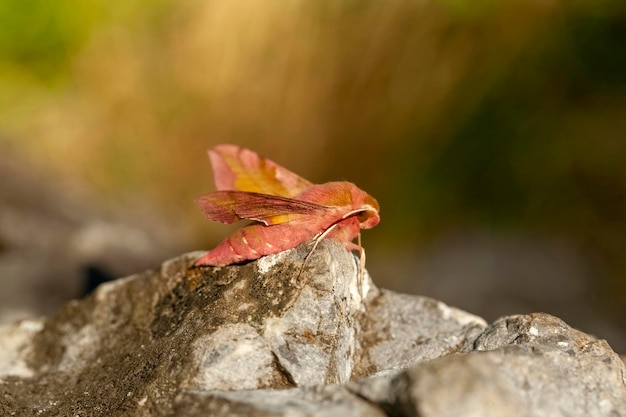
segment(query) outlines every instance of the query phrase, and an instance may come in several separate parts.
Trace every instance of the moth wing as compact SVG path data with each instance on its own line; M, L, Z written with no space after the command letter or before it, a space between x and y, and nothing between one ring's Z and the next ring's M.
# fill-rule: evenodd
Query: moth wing
M261 222L267 226L286 223L298 220L302 221L308 218L333 214L337 208L284 197L251 192L235 191L219 191L198 197L195 201L206 217L212 220L224 223L233 223L239 220L246 219Z
M251 150L228 144L222 144L214 147L208 151L213 171L215 186L218 191L234 190L293 198L314 184L270 160L262 158L256 153Z

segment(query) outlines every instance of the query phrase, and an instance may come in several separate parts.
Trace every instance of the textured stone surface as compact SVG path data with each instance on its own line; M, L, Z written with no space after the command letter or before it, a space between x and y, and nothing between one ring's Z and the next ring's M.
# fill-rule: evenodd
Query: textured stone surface
M399 369L403 369L415 364L455 352L464 352L470 350L475 339L487 325L481 318L448 306L441 302L425 297L419 297L383 290L368 304L366 320L363 320L361 336L362 352L363 356L354 376L365 376L381 372L385 373Z
M295 388L280 390L267 390L224 392L202 392L198 391L181 393L175 400L173 415L195 416L199 417L208 415L217 417L278 416L302 417L306 416L327 417L347 416L360 417L382 417L387 415L379 406L360 397L351 392L344 387L335 385Z
M338 244L329 240L320 244L303 269L303 260L309 248L305 246L244 265L221 268L191 268L201 253L191 253L164 263L161 268L102 285L91 297L69 303L54 318L28 320L0 327L0 415L145 416L453 416L503 416L514 415L551 416L626 415L626 372L623 363L607 344L571 328L558 319L544 314L504 317L489 326L480 318L428 298L399 294L376 288L368 276L359 277L358 261Z
M393 381L394 392L400 393L398 400L399 408L407 411L407 415L432 416L596 416L617 416L626 414L626 376L621 361L604 341L599 341L571 328L557 318L542 313L524 316L514 316L501 319L488 328L476 341L474 351L464 355L450 355L411 369Z

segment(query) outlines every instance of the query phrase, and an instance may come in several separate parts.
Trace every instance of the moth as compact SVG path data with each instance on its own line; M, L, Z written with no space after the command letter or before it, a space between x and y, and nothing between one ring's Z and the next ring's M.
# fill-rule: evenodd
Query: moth
M212 167L216 191L197 198L196 203L208 219L228 224L249 219L252 223L234 232L212 250L196 261L195 265L223 266L255 259L293 248L307 241L313 242L311 253L323 238L334 238L343 243L347 249L359 251L362 265L365 260L364 251L360 244L360 230L374 228L380 221L378 201L352 183L343 181L314 184L272 161L261 157L251 150L228 144L222 144L209 149L208 154ZM353 242L358 237L358 244Z

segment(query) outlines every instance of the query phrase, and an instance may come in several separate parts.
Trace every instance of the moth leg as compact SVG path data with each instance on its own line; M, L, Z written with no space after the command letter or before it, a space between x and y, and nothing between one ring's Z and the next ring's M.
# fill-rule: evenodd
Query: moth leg
M366 257L364 248L361 245L361 234L359 233L356 238L357 238L357 243L351 242L347 243L346 246L347 249L352 252L359 252L358 272L357 283L361 297L364 299L365 295L363 292L364 280L364 274Z
M357 237L357 245L359 249L359 269L358 273L357 282L363 305L365 305L365 301L364 284L365 277L364 276L366 256L364 248L361 245L361 236L360 231Z

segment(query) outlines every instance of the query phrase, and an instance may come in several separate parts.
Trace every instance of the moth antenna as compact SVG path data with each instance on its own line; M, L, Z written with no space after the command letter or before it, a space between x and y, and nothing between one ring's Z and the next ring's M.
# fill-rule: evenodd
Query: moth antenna
M328 235L338 224L337 222L326 229L325 231L314 238L314 244L310 251L307 254L304 259L304 260L297 277L298 281L300 277L308 260L313 252L316 248L320 241Z
M357 285L364 307L365 307L364 281L365 279L364 275L366 258L365 250L361 245L361 232L357 236L357 243L359 250L359 264L357 274ZM324 232L315 237L313 241L314 243L312 248L306 255L297 277L295 281L299 281L301 275L311 255L314 251L321 240L325 238L339 223L335 223L324 231Z

